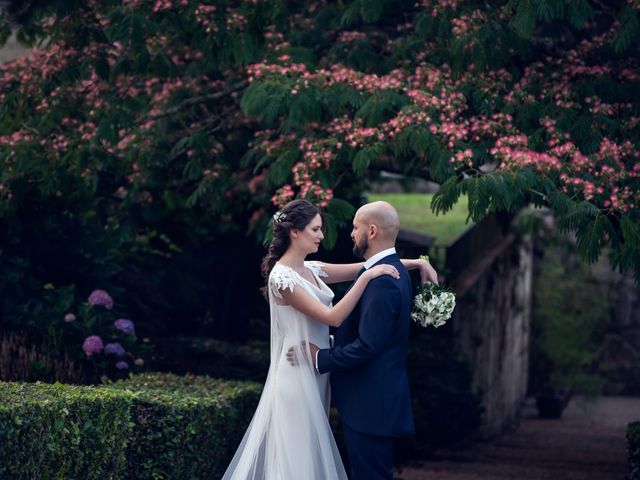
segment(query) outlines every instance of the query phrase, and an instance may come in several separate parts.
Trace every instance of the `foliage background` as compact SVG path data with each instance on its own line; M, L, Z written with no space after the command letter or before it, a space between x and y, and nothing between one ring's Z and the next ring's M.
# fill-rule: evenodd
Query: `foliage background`
M639 39L637 2L514 0L506 2L441 1L249 2L43 0L11 3L0 18L1 40L17 29L19 39L36 47L31 55L0 67L0 218L5 227L0 234L0 308L5 328L37 327L37 318L55 312L41 301L43 285L76 286L78 303L94 288L105 288L121 299L130 316L145 322L149 331L166 334L179 330L231 338L246 338L256 311L260 244L274 208L296 195L309 198L328 209L327 247L334 245L338 226L349 221L367 177L382 169L435 180L442 184L431 205L438 212L447 211L465 194L474 222L492 210L514 210L530 203L549 205L559 217L559 228L575 232L581 257L593 262L607 246L614 267L640 272L640 232L638 212Z

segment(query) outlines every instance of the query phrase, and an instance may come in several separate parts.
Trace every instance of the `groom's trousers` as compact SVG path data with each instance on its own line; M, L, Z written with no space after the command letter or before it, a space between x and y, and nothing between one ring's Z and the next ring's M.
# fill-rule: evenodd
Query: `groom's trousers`
M347 447L350 466L350 480L392 480L393 476L393 463L394 437L372 435L360 432L351 428L343 422L342 425L345 441Z

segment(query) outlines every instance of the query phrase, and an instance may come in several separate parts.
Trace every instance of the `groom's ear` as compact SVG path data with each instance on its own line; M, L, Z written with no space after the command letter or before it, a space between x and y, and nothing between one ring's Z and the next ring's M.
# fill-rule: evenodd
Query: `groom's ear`
M374 238L378 235L379 231L378 226L374 224L370 224L369 227L368 233L370 238Z

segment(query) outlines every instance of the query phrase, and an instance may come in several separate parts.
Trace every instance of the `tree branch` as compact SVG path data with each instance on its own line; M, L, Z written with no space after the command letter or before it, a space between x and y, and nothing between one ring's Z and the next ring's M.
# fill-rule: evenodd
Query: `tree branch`
M248 81L245 80L236 84L229 88L223 91L191 98L184 101L178 105L158 114L151 115L147 115L135 121L134 125L142 124L151 121L156 120L170 116L195 105L221 99L235 92L243 89L248 85Z

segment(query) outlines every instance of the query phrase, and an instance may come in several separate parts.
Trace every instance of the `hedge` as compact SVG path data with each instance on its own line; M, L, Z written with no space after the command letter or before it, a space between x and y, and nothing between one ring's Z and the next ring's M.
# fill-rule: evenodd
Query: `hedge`
M629 459L630 469L630 480L640 480L640 422L633 422L628 424L626 437L628 442Z
M117 382L108 388L134 392L136 398L132 407L132 420L135 425L127 453L126 468L129 479L208 479L221 478L251 419L258 402L262 387L255 383L223 381L204 376L178 376L170 374L148 374L135 376L128 380Z
M125 453L132 426L130 421L132 401L132 394L102 389L55 384L42 384L0 383L0 478L20 479L122 479L125 467Z
M0 479L23 480L37 478L42 480L67 479L201 479L220 478L240 441L259 399L261 385L253 383L220 381L209 377L179 376L168 374L144 374L106 386L92 387L42 384L0 383Z

